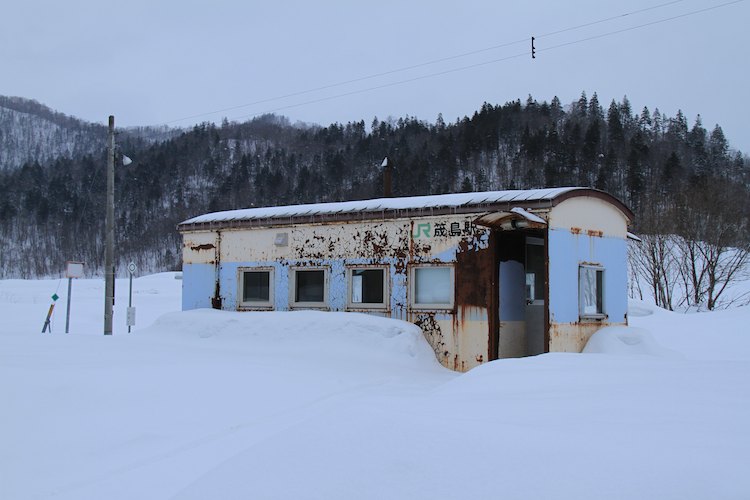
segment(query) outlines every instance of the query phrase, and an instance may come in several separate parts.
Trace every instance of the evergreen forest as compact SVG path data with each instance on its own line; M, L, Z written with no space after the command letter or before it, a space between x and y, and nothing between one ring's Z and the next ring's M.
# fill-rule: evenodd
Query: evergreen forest
M606 190L626 203L637 216L631 231L641 235L678 235L700 240L718 236L707 234L721 227L724 245L743 248L750 245L750 157L732 149L719 125L705 126L698 117L690 124L682 112L667 117L657 109L633 110L627 98L605 104L584 92L576 102L563 104L557 97L541 102L531 97L498 105L485 103L472 115L448 123L440 114L433 123L408 116L325 126L291 123L284 116L264 115L246 122L203 123L188 129L118 129L118 154L127 154L135 162L116 168L116 257L119 276L125 275L125 264L133 260L143 273L180 269L180 238L175 228L180 221L208 212L249 207L376 198L382 195L381 161L387 156L393 168L393 196L564 186L586 186ZM0 100L0 160L0 278L59 276L66 260L85 261L88 275L101 274L103 259L103 220L105 196L106 130L51 112L41 105L23 106ZM44 152L34 140L51 117L59 122L43 136L49 145L57 137L67 146ZM74 125L76 134L62 134Z

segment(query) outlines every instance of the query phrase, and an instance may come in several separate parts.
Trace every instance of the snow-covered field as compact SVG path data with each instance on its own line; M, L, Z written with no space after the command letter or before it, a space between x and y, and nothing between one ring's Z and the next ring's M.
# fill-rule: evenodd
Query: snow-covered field
M439 367L416 326L357 314L305 312L281 313L179 312L181 282L168 273L135 279L133 285L138 324L129 335L125 323L128 281L118 279L114 337L102 336L103 280L78 280L74 283L70 334L65 336L65 281L0 281L0 499L117 499L491 499L750 499L750 308L686 315L664 312L643 303L630 303L631 324L644 330L611 329L595 336L585 354L553 354L488 363L462 376ZM61 295L51 334L40 334L52 293Z

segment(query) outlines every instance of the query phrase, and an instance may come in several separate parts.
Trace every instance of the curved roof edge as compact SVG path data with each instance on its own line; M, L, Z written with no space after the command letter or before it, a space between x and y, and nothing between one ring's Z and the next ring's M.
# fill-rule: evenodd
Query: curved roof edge
M626 205L620 200L614 196L604 191L592 188L579 188L581 189L573 193L569 192L564 193L555 199L555 205L569 198L580 196L587 196L601 199L610 203L615 206L625 215L629 222L634 220L635 216L628 206Z
M180 223L177 229L184 231L219 228L267 226L307 223L398 218L507 209L514 207L531 208L550 208L565 200L575 197L590 196L605 200L618 208L631 221L634 215L627 206L615 197L603 191L582 187L561 187L554 188L462 193L394 198L385 198L355 201L252 208L211 213L191 218Z

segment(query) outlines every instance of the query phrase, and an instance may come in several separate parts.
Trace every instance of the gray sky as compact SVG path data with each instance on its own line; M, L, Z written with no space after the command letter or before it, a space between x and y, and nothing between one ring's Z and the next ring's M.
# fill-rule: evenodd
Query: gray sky
M297 120L324 124L364 119L413 116L433 122L440 111L448 122L472 113L486 101L498 105L531 94L541 102L557 95L564 104L596 91L605 110L611 100L628 95L634 110L657 107L671 116L681 107L691 126L699 112L708 131L718 122L734 147L750 153L747 90L750 86L747 51L750 46L750 2L744 1L698 14L557 48L561 45L723 4L730 0L668 0L596 1L592 0L511 2L485 0L349 1L202 1L10 0L2 7L0 94L32 98L66 114L102 123L113 113L119 126L168 124L183 125L225 117L239 121L270 110ZM520 40L524 42L313 92L187 119L180 119L335 84ZM546 34L659 5L663 6L555 35ZM530 36L536 36L537 59L530 59Z

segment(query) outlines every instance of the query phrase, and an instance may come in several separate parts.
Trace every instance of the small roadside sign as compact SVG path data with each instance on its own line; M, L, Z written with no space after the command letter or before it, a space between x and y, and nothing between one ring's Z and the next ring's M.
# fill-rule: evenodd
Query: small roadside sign
M83 271L85 263L84 262L68 261L66 263L66 278L79 278L83 277Z
M66 261L66 276L68 279L68 285L67 304L66 321L65 334L69 333L71 303L72 287L72 280L83 277L84 262L72 261ZM52 300L57 300L55 293Z
M134 307L128 307L127 310L127 325L129 328L136 325L136 308Z
M127 267L130 275L129 278L129 296L127 312L127 319L128 333L132 332L130 327L135 326L135 307L132 306L132 301L133 277L137 270L137 266L134 262L130 262Z

